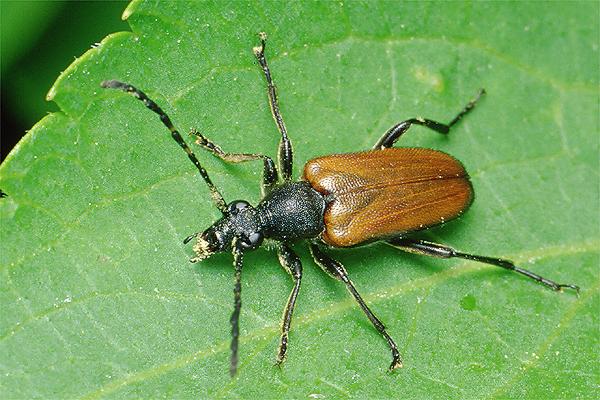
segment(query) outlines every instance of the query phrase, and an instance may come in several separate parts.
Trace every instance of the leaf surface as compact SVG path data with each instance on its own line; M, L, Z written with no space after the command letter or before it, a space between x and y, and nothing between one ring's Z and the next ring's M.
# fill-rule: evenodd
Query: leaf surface
M0 200L1 234L0 390L9 398L347 398L594 398L598 396L599 221L598 136L598 3L516 3L254 3L134 2L124 11L133 32L115 33L74 62L61 76L48 94L63 110L41 119L0 167L0 187L10 196ZM226 150L276 154L278 135L269 113L264 81L251 53L260 30L269 33L268 56L278 89L281 108L295 147L295 177L309 158L324 154L368 149L394 122L417 116L447 121L483 86L489 94L446 138L416 126L398 144L445 150L462 161L472 177L477 200L462 219L427 233L423 237L479 254L502 256L558 282L580 284L582 294L556 293L516 274L466 261L436 260L402 253L381 245L331 253L345 265L356 286L399 344L406 367L391 374L386 371L390 358L387 346L342 287L315 267L302 243L295 246L304 263L303 284L293 322L287 362L281 370L273 366L278 342L281 313L293 283L270 250L259 250L245 257L239 375L229 379L229 318L233 305L231 256L224 254L191 266L187 261L193 251L181 239L206 227L219 216L195 170L155 116L129 95L98 88L104 79L120 79L138 86L165 109L182 132L196 127ZM198 148L197 154L226 198L260 201L260 164L226 165Z

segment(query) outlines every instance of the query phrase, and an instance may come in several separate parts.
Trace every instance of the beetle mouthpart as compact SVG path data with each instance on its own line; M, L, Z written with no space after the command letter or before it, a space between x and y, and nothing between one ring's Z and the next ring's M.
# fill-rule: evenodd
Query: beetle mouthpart
M214 253L210 248L209 243L201 236L199 236L197 241L193 248L193 249L197 256L190 259L190 262L194 263L205 259L209 257Z
M403 364L401 360L394 360L390 366L389 369L390 372L393 371L398 368L403 368Z

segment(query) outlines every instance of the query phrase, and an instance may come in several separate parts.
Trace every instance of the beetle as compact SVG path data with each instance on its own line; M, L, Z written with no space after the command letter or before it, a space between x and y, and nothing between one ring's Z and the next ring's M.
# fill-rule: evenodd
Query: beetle
M190 132L197 144L225 162L236 163L259 160L263 162L262 199L255 207L242 199L227 203L191 149L163 110L144 93L132 85L116 80L108 80L101 83L102 88L120 89L142 101L145 106L157 114L176 142L186 153L208 187L214 204L223 215L206 230L192 234L183 240L185 244L195 239L193 262L203 260L216 253L231 252L233 256L234 276L234 310L230 318L232 336L231 345L230 374L235 375L238 363L239 317L241 309L241 277L245 252L257 249L266 238L275 243L280 264L292 277L294 285L284 310L276 364L281 365L286 356L290 326L302 278L302 263L289 244L305 239L316 263L327 273L344 284L374 327L386 340L392 355L390 371L402 366L402 360L396 344L382 323L361 297L343 265L327 254L327 248L348 248L380 241L404 251L439 258L460 258L492 265L519 273L556 291L569 287L579 293L579 287L573 284L560 284L517 266L510 260L461 252L451 247L416 238L414 234L458 217L468 209L473 199L473 189L468 175L460 161L443 152L424 148L393 148L394 143L413 125L420 125L445 135L458 121L473 109L480 97L485 93L483 89L447 124L424 118L412 118L393 125L375 144L373 149L356 153L328 155L307 161L301 181L292 181L292 144L279 108L277 93L265 54L266 34L260 33L260 44L253 51L265 77L271 113L281 137L278 149L278 167L268 155L249 153L227 153L195 129Z

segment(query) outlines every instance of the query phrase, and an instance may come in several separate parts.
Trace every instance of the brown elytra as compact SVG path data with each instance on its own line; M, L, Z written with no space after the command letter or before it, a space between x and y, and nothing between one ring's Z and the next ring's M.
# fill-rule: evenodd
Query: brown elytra
M424 148L390 148L386 149L345 154L330 155L310 160L304 167L304 177L314 189L329 197L329 201L324 215L325 231L322 236L323 241L334 247L346 247L390 237L396 237L408 232L426 229L457 217L468 208L473 198L473 190L466 171L460 162L446 153Z

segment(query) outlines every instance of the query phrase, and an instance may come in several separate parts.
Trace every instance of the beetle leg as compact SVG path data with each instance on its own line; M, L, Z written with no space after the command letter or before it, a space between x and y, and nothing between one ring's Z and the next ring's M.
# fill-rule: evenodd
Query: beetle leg
M302 266L300 260L293 250L283 243L280 243L278 249L278 254L279 260L283 268L291 275L294 280L294 287L291 292L286 306L284 312L282 324L282 331L281 340L276 363L279 365L284 361L287 349L288 335L290 329L292 316L300 287L302 275Z
M395 125L386 132L378 141L372 149L378 150L392 147L393 145L400 137L404 133L414 124L424 126L439 133L444 134L449 133L451 127L455 124L465 115L473 109L480 98L486 92L481 88L476 97L472 100L447 124L442 123L427 119L418 117L409 119L401 122Z
M311 243L310 248L311 252L316 263L326 272L333 277L345 283L348 290L352 295L375 328L384 336L391 350L393 359L389 369L393 370L402 366L402 361L396 344L387 332L383 324L371 311L362 298L349 278L347 273L343 265L325 254L318 245Z
M231 354L230 367L230 375L233 376L237 373L238 359L238 350L239 328L239 317L241 309L241 275L243 264L243 250L239 243L239 239L235 238L232 245L232 251L234 259L233 263L235 271L234 280L235 278L234 293L234 310L231 316L230 321L232 328Z
M271 191L272 188L274 187L278 180L278 172L272 159L266 155L250 153L226 153L216 144L194 129L192 129L189 134L196 137L195 143L201 146L223 161L231 163L237 163L255 160L262 159L264 164L263 173L263 179L262 186L263 196Z
M279 162L279 167L283 177L288 182L291 178L292 173L293 151L291 141L288 136L286 127L280 112L278 102L276 87L273 82L271 73L265 56L266 34L263 32L259 34L261 45L253 48L253 51L264 73L268 88L268 97L272 115L274 120L281 135L281 140L279 146L278 156Z
M517 266L511 261L505 259L475 255L459 252L452 248L447 246L417 239L399 238L388 240L387 243L395 247L408 252L440 258L460 258L475 261L500 267L517 272L542 284L556 291L562 291L562 288L567 288L574 289L579 295L580 287L573 284L560 284Z

